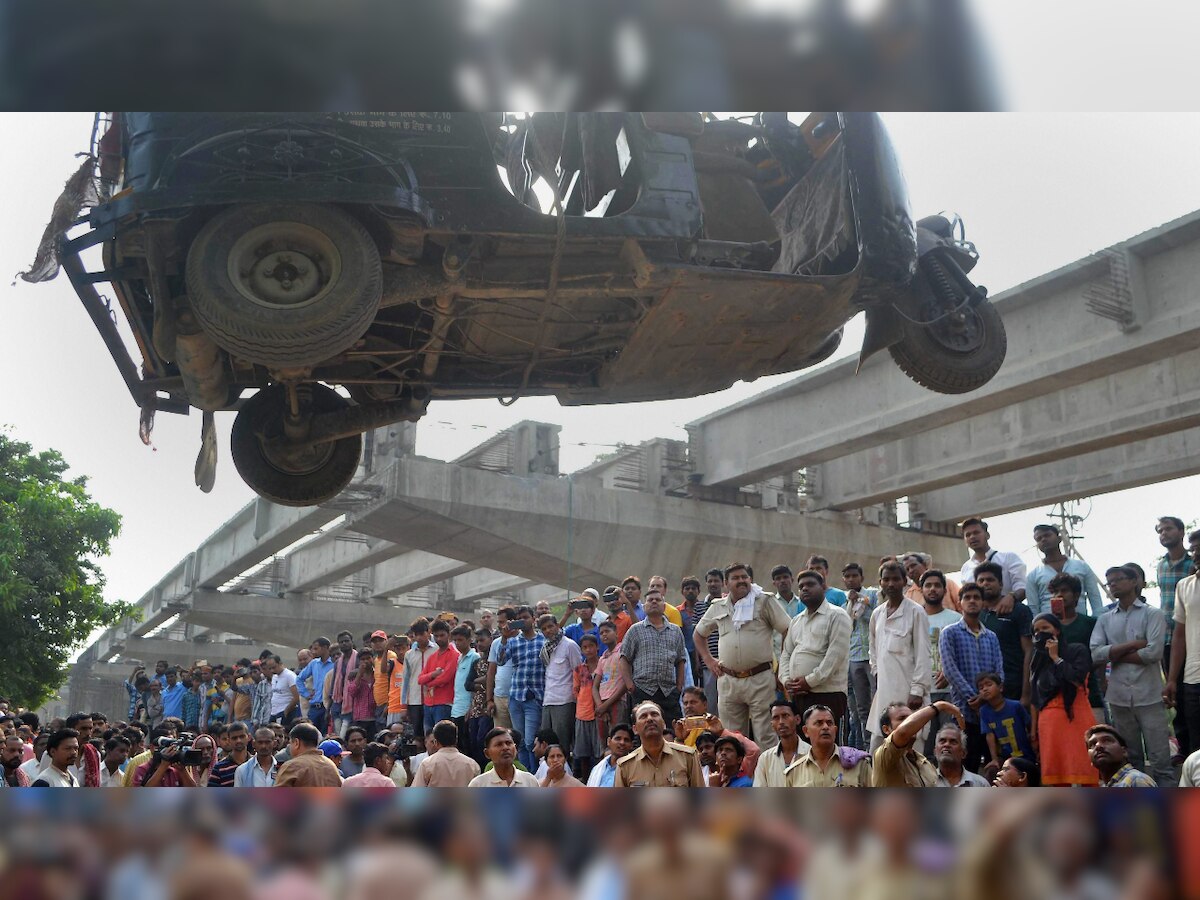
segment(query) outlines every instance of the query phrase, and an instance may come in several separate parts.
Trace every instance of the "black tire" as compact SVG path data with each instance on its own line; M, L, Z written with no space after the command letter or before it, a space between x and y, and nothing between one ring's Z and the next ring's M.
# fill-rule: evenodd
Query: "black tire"
M272 457L260 438L260 434L278 435L282 433L282 418L286 400L286 390L280 386L272 386L260 391L244 403L234 422L231 437L231 450L235 467L245 482L262 497L280 505L303 507L315 505L332 499L348 485L356 472L362 451L363 439L361 435L340 439L328 445L326 451L305 465ZM311 408L314 413L330 412L345 408L351 404L331 389L319 384L313 384Z
M199 231L188 250L186 280L190 304L199 323L220 347L247 361L271 367L309 367L328 359L349 348L365 333L378 311L382 289L382 271L378 249L364 225L338 208L315 204L283 203L233 206L217 214Z
M989 301L985 300L966 310L966 326L973 339L964 343L947 338L946 332L937 326L923 326L903 321L903 338L889 347L889 352L900 369L914 381L926 388L943 394L961 394L976 390L988 382L999 370L1006 356L1007 340L1002 319ZM936 312L936 306L926 302L921 320L931 320Z

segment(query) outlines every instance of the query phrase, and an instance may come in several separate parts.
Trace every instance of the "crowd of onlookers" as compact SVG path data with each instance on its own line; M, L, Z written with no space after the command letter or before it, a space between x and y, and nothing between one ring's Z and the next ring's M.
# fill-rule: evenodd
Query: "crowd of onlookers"
M758 586L752 566L737 562L682 579L674 592L662 575L585 591L555 612L548 602L483 610L471 621L449 613L416 620L403 633L321 636L287 662L270 651L226 665L157 663L152 674L137 666L125 683L128 711L120 722L89 712L42 724L34 713L2 711L4 786L793 786L1159 786L1200 784L1200 534L1175 517L1162 517L1155 527L1163 553L1152 579L1134 562L1111 566L1100 576L1081 560L1064 555L1058 528L1040 524L1032 532L1042 563L1029 571L1017 553L993 548L987 523L975 517L960 525L969 556L956 572L942 571L921 551L843 567L835 587L826 559L814 555L797 571L782 563L769 571L771 590ZM1145 602L1147 584L1157 587L1159 606Z

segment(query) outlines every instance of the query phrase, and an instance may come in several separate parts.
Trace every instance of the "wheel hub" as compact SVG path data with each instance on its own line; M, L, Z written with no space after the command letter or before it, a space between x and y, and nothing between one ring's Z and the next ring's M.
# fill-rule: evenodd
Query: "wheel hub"
M264 459L274 468L284 474L298 476L313 474L328 462L334 453L334 444L330 442L320 444L298 443L289 440L280 429L278 432L265 434L259 439Z
M255 304L277 308L297 307L318 301L333 287L341 273L341 257L332 241L320 230L299 222L274 222L252 229L236 241L229 255L228 273L231 281L240 294Z
M926 319L937 319L929 328L930 333L937 343L949 351L961 354L973 353L982 346L984 338L984 328L982 320L973 308L969 306L947 314L941 303L931 300L926 306L924 311Z

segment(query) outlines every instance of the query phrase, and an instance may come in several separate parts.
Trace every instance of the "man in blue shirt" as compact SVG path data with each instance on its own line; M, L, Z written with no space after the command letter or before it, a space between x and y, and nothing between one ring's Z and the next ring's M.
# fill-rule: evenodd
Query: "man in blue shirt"
M630 575L623 581L621 587L625 597L629 613L635 622L642 621L646 618L646 613L641 603L642 589L640 578Z
M598 622L594 621L598 592L593 588L588 588L583 594L571 601L559 622L565 636L579 645L584 634L590 634L594 636L599 644ZM572 624L565 624L573 616L577 616L579 621Z
M1079 579L1083 588L1081 600L1085 599L1093 617L1099 617L1104 611L1105 598L1095 572L1082 560L1068 558L1062 552L1059 528L1052 524L1036 525L1033 531L1034 541L1043 557L1042 564L1029 572L1026 581L1026 602L1033 617L1045 612L1052 612L1061 618L1062 610L1052 611L1051 606L1052 593L1049 584L1058 574L1069 574Z
M327 709L324 705L324 687L325 677L334 669L336 664L330 657L331 641L326 637L318 637L311 643L310 650L314 657L297 673L296 682L300 696L309 701L309 718L321 735L325 734ZM313 686L310 692L306 680L311 677Z
M592 771L587 782L587 787L613 787L617 764L621 758L633 752L633 729L628 723L619 723L613 726L609 734L607 746L608 753Z
M518 758L530 772L537 766L533 751L534 736L541 726L542 705L544 695L546 667L541 655L546 638L535 630L533 609L526 605L516 607L518 633L511 639L502 636L496 662L502 664L510 659L513 664L513 673L510 685L509 710L513 726L523 736Z
M818 555L811 555L807 561L806 568L820 573L826 585L829 586L829 563L827 559ZM848 598L846 593L839 589L827 587L825 594L826 600L833 605L843 608L847 606Z
M161 692L164 718L173 717L183 720L183 696L187 691L183 684L179 682L177 670L171 667L166 673L166 685Z
M981 589L974 583L962 585L959 595L963 619L942 629L939 638L939 648L943 673L950 685L951 701L962 713L967 725L967 756L964 763L970 771L977 773L986 750L986 743L980 728L979 712L983 702L977 684L977 678L983 672L1003 672L1003 657L997 636L982 625L983 597Z

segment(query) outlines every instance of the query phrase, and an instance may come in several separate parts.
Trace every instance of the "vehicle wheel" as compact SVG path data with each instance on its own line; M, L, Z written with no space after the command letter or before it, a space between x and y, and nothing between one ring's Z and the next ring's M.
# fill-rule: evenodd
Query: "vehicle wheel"
M231 438L231 449L235 467L245 482L265 499L285 506L312 506L331 499L348 485L356 472L364 439L359 435L308 448L289 445L283 435L283 418L287 396L284 387L273 386L261 390L245 402L234 421ZM329 388L314 383L299 390L311 392L311 413L333 412L350 406L349 402Z
M365 332L377 314L383 285L379 250L364 226L345 212L330 206L292 203L233 206L214 216L199 232L188 249L186 280L190 304L201 325L221 348L248 361L272 367L303 367L315 365L351 347Z
M1007 340L1002 319L989 301L983 300L976 305L965 309L958 316L943 318L929 326L921 326L908 321L903 322L903 338L888 349L901 370L917 383L933 391L948 394L966 393L982 387L998 372L1006 356ZM945 309L930 293L923 291L923 301L916 317L920 321L929 321L940 315Z

